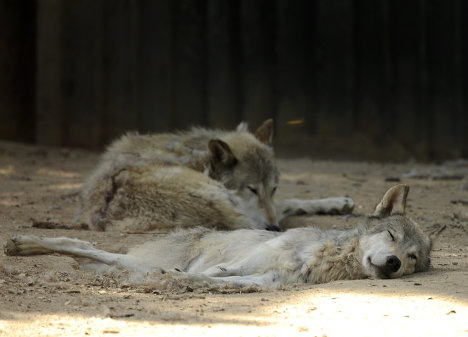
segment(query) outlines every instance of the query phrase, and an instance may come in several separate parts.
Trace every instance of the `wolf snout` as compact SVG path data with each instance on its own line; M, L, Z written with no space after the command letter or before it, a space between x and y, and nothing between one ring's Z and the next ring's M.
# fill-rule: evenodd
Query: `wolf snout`
M386 257L386 263L382 266L379 268L382 273L387 276L397 271L398 271L401 266L401 261L397 256L393 255Z
M281 230L279 226L277 225L271 224L267 224L269 225L266 225L265 229L269 231L273 231L280 232Z
M401 260L397 256L393 255L389 255L385 257L383 257L380 260L378 256L376 257L368 256L367 258L368 262L373 268L375 272L374 276L378 278L382 278L384 279L391 278L393 273L397 272L401 266Z

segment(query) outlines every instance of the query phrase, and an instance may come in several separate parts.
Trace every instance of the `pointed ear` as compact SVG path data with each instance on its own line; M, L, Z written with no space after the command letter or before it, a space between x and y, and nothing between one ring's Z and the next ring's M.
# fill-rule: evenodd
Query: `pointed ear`
M409 186L404 184L399 184L391 188L386 192L381 201L376 207L374 214L376 216L388 216L394 213L399 212L404 214L405 212L407 196L409 191ZM400 200L399 205L396 201Z
M208 144L208 146L212 159L216 163L220 163L226 166L232 166L237 163L237 159L232 152L231 149L227 143L221 140L217 139L211 139Z
M248 123L243 121L242 122L241 121L237 127L236 126L236 131L239 132L245 132L243 131L247 132L248 130Z
M269 119L265 121L264 121L260 127L254 132L255 137L260 141L268 145L272 145L273 135L273 119Z
M447 226L446 225L442 225L438 228L434 230L428 234L429 237L431 242L431 246L433 245L434 241L436 241L442 231L446 229Z

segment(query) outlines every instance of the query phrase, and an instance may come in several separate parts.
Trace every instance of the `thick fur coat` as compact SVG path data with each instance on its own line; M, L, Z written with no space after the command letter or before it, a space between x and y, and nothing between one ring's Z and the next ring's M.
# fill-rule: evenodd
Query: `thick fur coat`
M295 228L282 233L260 230L252 230L218 231L201 227L187 230L178 230L166 236L160 236L131 250L126 254L115 254L96 249L88 242L66 238L40 238L33 236L22 236L14 237L6 243L5 250L6 255L27 255L57 252L79 257L86 257L105 265L114 266L134 272L146 274L156 272L184 274L188 278L204 278L212 282L231 282L242 285L257 285L265 287L273 287L294 283L322 283L334 280L359 279L368 277L377 278L394 278L413 273L428 270L430 263L430 253L433 241L444 228L442 227L430 234L424 234L416 223L404 215L408 186L399 184L389 190L378 205L374 214L366 218L357 228L345 230L324 230L316 228Z
M128 134L111 144L102 157L98 165L85 182L81 194L81 208L73 222L87 224L98 230L114 229L122 231L142 231L165 228L195 227L200 226L228 230L244 228L278 230L279 219L297 213L346 213L352 211L354 204L350 198L336 198L302 201L292 199L278 202L274 200L279 175L276 165L272 146L273 120L266 120L254 133L250 133L243 123L234 131L226 131L195 128L185 132L148 135Z

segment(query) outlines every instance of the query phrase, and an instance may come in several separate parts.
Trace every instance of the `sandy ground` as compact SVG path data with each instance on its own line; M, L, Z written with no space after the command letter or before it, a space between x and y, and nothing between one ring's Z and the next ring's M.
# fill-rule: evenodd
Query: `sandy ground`
M341 281L317 285L301 285L270 291L251 289L213 289L184 284L169 279L149 280L133 284L124 274L100 275L79 269L78 263L70 257L55 255L28 257L8 257L0 253L0 336L104 336L163 335L296 336L374 336L378 335L449 336L468 336L468 191L461 189L459 179L429 179L401 178L404 173L434 172L442 168L434 165L323 161L299 160L278 160L282 174L278 197L317 198L331 196L351 196L356 202L355 217L325 216L300 217L289 222L290 226L314 225L339 228L352 226L371 211L386 189L396 183L388 181L397 178L411 186L408 214L428 231L443 223L448 225L432 255L432 267L430 271L395 280L373 280ZM96 153L66 149L35 147L0 141L0 243L5 242L12 234L25 233L47 236L70 236L94 242L98 247L122 253L130 246L152 238L146 234L126 234L71 230L52 230L31 228L32 219L65 222L71 219L78 206L78 193L83 179L99 159Z

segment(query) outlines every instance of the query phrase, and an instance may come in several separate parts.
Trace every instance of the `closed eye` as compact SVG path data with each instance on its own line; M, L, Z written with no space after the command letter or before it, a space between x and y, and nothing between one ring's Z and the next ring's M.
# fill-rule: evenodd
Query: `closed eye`
M257 195L258 193L256 189L251 186L247 186L247 187L253 194Z
M273 196L275 193L277 189L277 187L274 187L272 190L271 195Z
M387 233L388 232L390 236L392 241L395 241L395 237L394 236L389 229L388 231L387 229Z
M414 254L408 254L408 258L409 258L416 261L417 260L417 256Z

